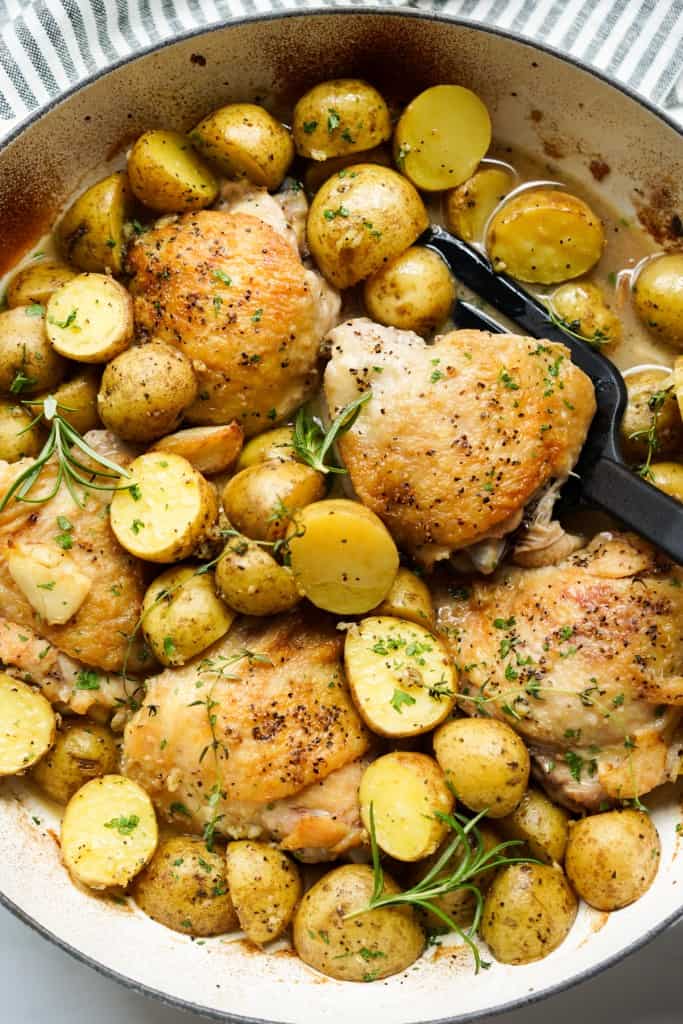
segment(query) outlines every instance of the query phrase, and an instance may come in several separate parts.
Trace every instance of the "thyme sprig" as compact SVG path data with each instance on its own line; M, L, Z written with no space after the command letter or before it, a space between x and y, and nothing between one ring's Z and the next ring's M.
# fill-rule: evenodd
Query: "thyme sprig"
M654 392L650 397L647 404L650 412L650 422L647 428L633 432L628 436L632 440L644 440L647 446L647 452L645 460L640 465L636 467L636 471L643 479L650 480L654 479L651 466L653 456L660 446L657 430L660 413L668 397L673 390L673 383Z
M613 339L600 328L597 328L592 335L587 335L580 332L580 320L568 322L558 316L550 305L548 309L549 318L553 325L573 337L589 344L593 347L599 350L604 346L609 344Z
M344 468L326 464L325 460L334 442L353 426L363 405L372 398L372 391L368 390L346 405L333 421L329 428L325 431L319 419L305 406L300 409L295 420L292 443L295 453L300 460L323 474L333 473L340 474L347 473Z

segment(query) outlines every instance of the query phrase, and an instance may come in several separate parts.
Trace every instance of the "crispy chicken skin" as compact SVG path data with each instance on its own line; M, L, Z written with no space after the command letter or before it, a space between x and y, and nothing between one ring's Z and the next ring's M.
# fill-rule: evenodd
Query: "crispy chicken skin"
M319 275L305 268L294 246L269 224L253 214L205 210L160 224L134 241L128 257L137 331L178 347L191 361L200 383L199 397L187 413L187 418L197 424L221 424L237 418L249 437L289 414L309 396L316 384L320 340L335 321L336 312L319 303L321 289Z
M565 346L512 335L496 335L475 331L456 331L440 337L430 346L413 333L380 326L366 319L355 319L337 327L330 332L331 359L325 371L324 386L330 417L369 387L373 394L350 430L339 440L340 452L359 498L383 519L399 545L427 564L478 541L504 535L519 524L524 504L551 479L565 477L577 459L596 406L591 380L571 362Z
M529 569L505 567L489 580L474 580L466 589L452 584L437 595L438 622L460 671L461 708L472 714L487 712L507 722L525 738L536 761L536 771L553 796L573 808L597 810L603 800L631 798L677 776L683 749L678 729L683 707L683 568L674 566L634 534L600 534L557 566Z
M124 772L147 789L163 815L198 831L214 818L217 831L234 836L277 836L286 847L341 849L360 841L356 785L330 789L333 774L363 756L370 741L350 698L340 662L342 638L329 618L307 609L265 620L245 619L237 623L226 637L184 668L170 669L148 681L146 700L125 729L123 756Z

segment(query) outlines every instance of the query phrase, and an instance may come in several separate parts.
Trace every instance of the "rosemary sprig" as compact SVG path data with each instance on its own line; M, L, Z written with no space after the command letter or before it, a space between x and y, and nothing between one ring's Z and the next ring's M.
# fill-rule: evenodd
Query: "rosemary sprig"
M550 305L548 311L550 320L555 326L576 339L586 342L598 350L611 342L613 339L600 328L596 329L593 335L587 335L580 333L580 321L567 322L558 316Z
M651 414L650 421L648 428L634 432L629 435L630 440L644 440L647 445L647 454L643 463L636 467L636 471L643 479L652 480L653 476L651 468L653 454L658 450L660 444L657 432L659 417L664 404L673 389L673 383L654 392L648 400L648 408Z
M302 407L298 412L295 423L292 442L295 453L300 460L323 474L334 473L347 473L344 468L325 464L325 459L335 441L352 427L358 417L361 408L373 395L369 389L344 407L334 420L328 430L324 430L318 418L314 417L307 407Z

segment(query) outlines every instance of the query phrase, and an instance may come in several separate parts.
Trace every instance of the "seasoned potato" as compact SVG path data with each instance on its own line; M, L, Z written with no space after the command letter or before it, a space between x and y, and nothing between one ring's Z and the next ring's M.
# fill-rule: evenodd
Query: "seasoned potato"
M683 425L671 371L665 367L658 368L653 366L627 373L625 379L628 397L628 402L621 424L621 442L625 458L634 463L646 458L648 451L648 435L653 426L657 454L665 456L683 451Z
M295 455L292 443L293 431L291 425L271 430L250 439L241 451L237 463L236 470L240 471L256 464L274 460L279 460L283 462L295 459Z
M567 843L569 824L569 816L563 808L555 804L541 791L529 788L526 792L521 801L511 814L497 820L496 825L505 839L524 841L533 857L548 862L562 863Z
M267 843L244 840L227 844L227 874L228 884L240 927L249 939L258 945L262 945L278 937L290 923L302 893L302 884L297 866L284 853Z
M84 273L63 284L49 299L46 311L46 328L49 339L56 351L66 357L82 363L101 363L112 359L128 347L133 337L134 324L132 299L128 291L111 277L103 274Z
M73 202L57 226L55 233L61 249L68 262L83 271L121 273L124 250L124 225L131 212L132 196L127 175L123 172L115 172L90 187Z
M384 852L398 860L411 862L420 860L432 854L448 834L448 825L437 817L438 813L448 814L453 810L454 798L441 770L433 759L422 753L395 751L379 758L371 763L362 776L359 792L360 811L364 827L370 832L373 818L377 843Z
M423 202L413 185L393 170L372 164L356 164L337 174L324 183L312 201L307 222L307 234L310 250L318 266L331 283L341 289L348 288L374 273L384 264L407 249L428 226L429 219Z
M91 780L78 789L67 804L62 821L60 842L63 861L72 876L84 885L97 890L126 885L150 860L157 846L158 830L154 808L148 795L137 783L121 775L111 774Z
M323 497L325 490L324 476L308 466L294 461L282 462L277 459L256 464L236 474L226 485L222 493L222 499L226 514L236 528L252 539L273 541L284 537L295 512Z
M142 626L145 637L157 660L168 666L180 666L226 634L235 617L216 594L212 573L198 573L194 567L186 566L167 570L154 580L147 590L142 605Z
M375 732L392 738L416 735L430 731L448 716L455 702L456 684L448 653L441 640L420 625L398 618L374 615L348 627L344 655L346 672L354 701L365 722Z
M320 161L370 149L389 139L392 131L390 114L386 102L375 88L360 79L337 79L319 83L301 97L294 109L293 122L294 141L299 155Z
M115 492L111 504L110 515L111 527L120 544L134 556L153 562L167 562L178 561L188 557L196 546L204 540L217 516L217 498L214 488L181 456L163 452L148 452L135 459L128 468L128 486Z
M683 418L683 356L679 356L675 361L673 371L674 387L681 417Z
M244 434L237 420L224 425L188 428L166 436L157 441L150 449L156 451L168 451L183 456L200 472L205 475L211 475L226 472L234 466L241 452Z
M434 611L430 591L426 584L413 572L401 566L398 571L390 590L386 597L374 611L376 615L390 616L411 621L419 625L431 627L434 620Z
M520 802L527 787L530 769L530 761L528 751L519 736L506 724L493 719L483 718L463 718L444 723L434 735L434 748L437 760L453 787L458 798L471 810L477 812L485 810L489 817L500 818L510 814Z
M31 772L32 778L49 797L59 803L66 804L78 789L90 779L117 772L119 759L117 742L109 728L86 719L66 720L57 733L55 742L51 749L35 766Z
M438 85L423 91L406 107L397 124L394 135L394 157L399 168L418 188L430 191L437 191L457 186L470 177L489 148L491 137L491 121L485 105L471 90L458 85Z
M436 252L422 247L411 247L385 265L365 281L364 302L369 315L376 322L425 335L433 331L447 319L455 301L456 293L454 280L446 264Z
M216 164L227 177L233 179L245 178L255 185L273 190L280 186L294 157L294 147L289 131L262 106L248 103L234 103L220 108L204 118L190 134L190 138L195 146L207 159Z
M596 346L615 345L621 341L623 334L621 322L616 314L610 309L600 288L596 285L586 281L577 281L564 284L553 293L551 301L552 308L557 316L574 331Z
M60 415L76 430L82 435L101 425L97 407L97 396L100 384L100 374L99 369L93 366L83 366L68 380L61 383L54 393L56 399L60 406Z
M103 374L98 399L98 410L103 423L120 437L126 440L141 442L154 440L174 430L180 423L184 412L197 396L198 384L190 362L181 352L162 342L154 341L128 349L107 365Z
M577 901L560 868L556 866L522 863L503 868L493 882L485 899L480 933L498 961L508 964L525 964L541 959L548 955L564 941L574 922L578 907Z
M20 542L9 549L7 557L7 568L13 580L31 606L48 625L63 625L76 614L88 595L92 586L92 578L79 570L71 554L61 549L54 543L49 544Z
M425 937L412 910L409 906L380 908L361 914L373 894L373 872L369 866L348 864L327 872L304 896L294 918L293 938L296 952L305 963L327 975L343 981L370 981L387 977L406 969L419 958L424 949ZM387 894L394 894L400 891L393 879L384 874L384 889Z
M661 849L660 839L655 826L647 814L633 809L626 809L597 814L571 823L565 861L567 876L579 895L588 903L599 910L612 911L627 906L638 899L650 888L659 868Z
M76 276L76 272L65 264L57 260L44 258L30 263L17 272L10 281L7 290L7 304L9 308L39 304L44 306L55 290Z
M234 537L229 540L215 570L216 588L228 606L238 612L248 615L270 615L289 610L301 600L302 595L290 569L279 564L267 550L245 537Z
M140 136L132 148L128 158L128 174L131 188L135 196L144 204L154 210L166 213L180 213L204 208L214 202L218 193L218 183L212 172L197 155L187 137L175 131L151 130Z
M0 405L0 459L9 462L14 462L24 457L36 456L42 447L43 437L38 424L32 425L35 415L24 406L18 405L11 401L1 400Z
M591 269L601 256L605 240L602 224L599 218L583 200L560 190L545 188L536 188L522 192L505 203L489 223L486 241L487 249L495 270L503 271L523 281L547 284L559 283L579 276Z
M444 198L444 209L446 225L452 233L468 242L477 242L483 240L485 228L489 218L497 206L514 185L515 179L512 171L503 166L482 166L469 178L459 186L448 191Z
M668 462L657 463L651 464L649 480L654 486L680 501L683 502L683 465L679 463Z
M55 388L63 378L67 364L54 349L47 336L43 307L39 305L12 308L0 313L0 391L22 397Z
M650 330L664 341L678 348L683 347L683 253L670 253L648 260L637 275L632 289L634 306L639 317Z
M289 529L288 540L292 571L306 597L319 608L341 614L361 614L369 611L387 596L395 579L399 563L398 552L391 536L382 522L373 512L358 503L343 498L312 503L297 513Z
M175 836L162 840L148 865L135 879L131 892L138 906L152 919L173 930L199 937L219 935L236 930L238 922L228 888L223 854L216 851L209 852L203 840L197 837Z
M379 146L363 152L354 152L341 156L322 161L311 161L307 167L304 176L304 185L307 192L311 195L319 190L322 184L334 174L345 172L346 168L358 163L368 164L369 163L387 167L392 167L392 158L390 150L385 146Z
M13 775L24 771L45 755L54 742L56 723L54 711L45 697L36 690L0 671L0 776Z

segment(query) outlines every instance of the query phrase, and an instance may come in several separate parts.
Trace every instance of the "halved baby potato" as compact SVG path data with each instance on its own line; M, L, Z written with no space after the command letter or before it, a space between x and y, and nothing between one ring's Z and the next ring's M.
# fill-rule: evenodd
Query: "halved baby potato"
M222 501L229 520L238 530L254 540L274 541L284 536L295 512L323 497L325 490L324 476L309 466L292 460L284 462L277 459L258 463L236 474L225 486L222 493Z
M294 145L289 131L262 106L249 103L234 103L220 108L204 118L190 134L190 139L203 156L218 166L227 177L233 179L245 178L257 186L275 190L281 185L294 156Z
M375 88L363 80L348 78L319 82L301 97L295 106L293 118L293 133L298 154L319 161L371 149L389 139L392 131L390 112L384 99Z
M110 519L113 532L121 545L136 557L153 562L172 562L187 558L208 533L216 518L218 509L215 490L187 460L178 455L166 452L148 452L135 459L128 468L127 486L115 492L111 501Z
M227 424L216 426L194 427L178 431L161 438L151 447L151 451L166 451L183 456L200 472L206 476L226 472L232 468L240 455L244 436L241 426L234 420Z
M165 570L148 588L143 600L141 621L145 637L157 659L168 667L182 665L226 634L236 616L216 594L212 572L199 573L192 565Z
M218 193L218 183L213 173L204 163L195 151L187 137L175 131L149 130L139 137L132 148L128 158L128 174L132 191L139 200L151 209L166 213L180 213L204 208L214 201Z
M126 349L132 340L134 327L132 298L127 290L112 278L104 274L84 273L65 283L53 293L48 302L46 313L47 334L55 350L65 357L84 363L100 363L110 360Z
M514 185L515 179L512 170L502 166L492 165L481 167L469 178L459 186L448 191L444 198L444 208L446 223L449 230L465 241L474 242L482 240L487 221L497 206Z
M16 680L4 673L0 673L0 776L14 775L28 769L47 753L54 741L56 729L56 719L53 709L44 696L24 683Z
M111 774L89 781L76 792L67 805L62 822L60 841L63 861L69 872L77 881L90 888L98 890L127 885L146 865L154 853L158 840L158 830L155 812L149 796L137 783L121 775Z
M57 260L45 258L33 261L17 272L10 281L7 290L7 304L9 308L38 304L45 305L55 290L76 276L76 272L64 263Z
M390 590L386 597L374 611L375 615L395 617L399 619L408 620L422 626L429 627L434 623L434 612L431 595L428 587L415 573L405 568L400 567Z
M448 654L441 641L424 627L402 619L385 616L373 616L351 625L347 628L344 655L346 672L354 701L366 724L375 732L388 737L407 737L431 731L447 717L455 703L456 685Z
M228 885L231 897L241 928L252 942L262 945L277 938L285 929L291 921L303 891L299 871L295 863L280 850L265 842L242 840L228 843L226 860Z
M650 469L649 481L656 487L683 503L683 463L669 462L659 462L651 464Z
M18 543L9 550L7 558L7 570L17 586L36 613L49 625L61 625L69 621L78 611L90 592L93 580L79 569L68 551L61 550L56 544Z
M115 274L121 273L124 249L124 224L129 217L132 200L128 177L124 172L116 172L107 176L88 188L72 203L55 229L56 238L66 259L82 271L101 272L108 270Z
M676 396L679 408L681 418L683 418L683 356L678 356L675 361L673 370L674 386Z

